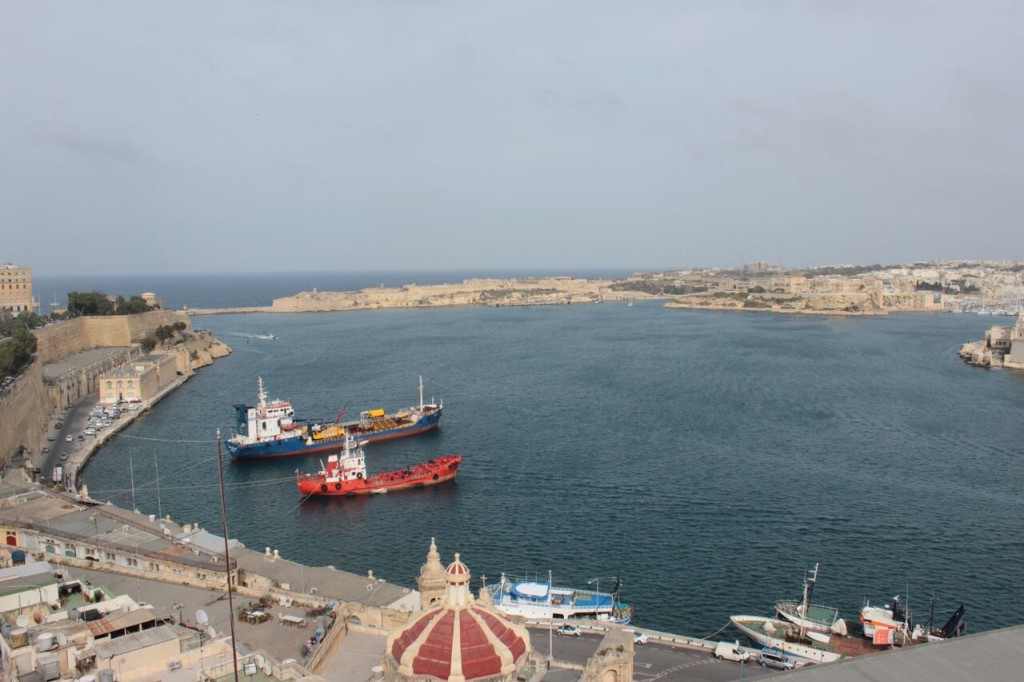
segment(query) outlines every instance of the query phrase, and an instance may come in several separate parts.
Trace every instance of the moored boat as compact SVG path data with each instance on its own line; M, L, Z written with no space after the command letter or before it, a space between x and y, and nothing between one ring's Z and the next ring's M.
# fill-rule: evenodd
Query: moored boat
M461 461L461 455L441 456L403 469L367 475L364 455L361 445L353 446L353 438L346 438L344 451L330 455L325 466L318 473L298 474L297 483L298 491L304 495L325 495L348 496L386 493L390 491L431 486L454 479Z
M752 642L762 647L775 647L781 649L788 655L796 659L799 665L810 663L827 663L840 660L845 654L835 650L833 641L836 637L814 632L818 637L801 636L799 626L784 620L758 616L738 615L729 617L732 624ZM853 640L856 645L862 640ZM859 653L867 653L866 650Z
M588 617L624 624L630 622L632 615L632 606L619 602L619 589L622 582L615 578L615 589L610 593L593 590L557 585L550 578L546 581L540 580L518 579L514 576L507 576L503 573L498 583L485 586L496 608L507 614L537 620L565 619L575 617Z
M848 633L845 622L840 615L838 608L812 603L813 590L817 580L819 567L817 563L809 576L805 575L802 597L801 601L785 600L775 603L775 611L781 619L791 622L806 630L844 635Z
M351 436L361 442L374 442L418 435L437 428L442 415L443 404L424 403L422 376L419 383L419 404L390 414L381 409L362 411L358 420L342 422L340 413L334 423L325 424L311 420L296 419L294 408L290 402L276 399L268 401L261 376L258 380L258 403L254 406L242 404L236 405L236 431L225 443L231 457L236 460L259 459L312 454L339 450L344 446L345 438Z

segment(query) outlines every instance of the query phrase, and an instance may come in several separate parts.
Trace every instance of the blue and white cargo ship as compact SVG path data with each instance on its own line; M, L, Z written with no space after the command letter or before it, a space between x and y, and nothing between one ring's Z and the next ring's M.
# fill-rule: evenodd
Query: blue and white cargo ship
M268 401L262 378L258 379L258 402L256 406L242 404L236 405L236 425L234 433L225 443L231 458L238 460L260 459L311 454L343 449L346 437L350 436L359 442L374 442L418 435L437 428L443 411L443 404L424 403L422 376L419 387L420 404L389 414L382 409L362 411L358 420L342 422L340 413L334 423L325 424L309 420L296 419L291 402L276 399Z

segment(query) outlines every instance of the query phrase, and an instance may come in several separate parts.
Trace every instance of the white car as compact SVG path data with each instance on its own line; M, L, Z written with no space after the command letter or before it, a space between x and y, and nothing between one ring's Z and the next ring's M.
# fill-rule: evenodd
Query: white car
M647 634L642 632L634 632L634 637L633 637L635 645L643 645L647 643L649 638Z
M67 435L65 439L66 442L71 443L75 440L74 439L72 435Z
M557 634L564 636L568 636L579 637L582 633L581 629L578 626L566 624L560 627L556 630Z
M783 670L791 670L796 667L796 663L794 659L788 656L785 652L778 648L774 647L770 647L762 650L760 660L762 664L766 666Z
M719 641L717 644L713 655L720 660L727 660L737 662L744 662L749 661L752 653L740 646L738 641L734 642Z

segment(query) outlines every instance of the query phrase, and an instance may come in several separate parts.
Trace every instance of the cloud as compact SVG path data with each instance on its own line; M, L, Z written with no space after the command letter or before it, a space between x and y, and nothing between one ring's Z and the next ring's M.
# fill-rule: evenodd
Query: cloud
M126 139L111 136L93 135L79 131L64 129L36 129L30 132L30 138L37 143L50 146L70 152L89 160L110 160L126 164L159 165L159 160L134 143Z

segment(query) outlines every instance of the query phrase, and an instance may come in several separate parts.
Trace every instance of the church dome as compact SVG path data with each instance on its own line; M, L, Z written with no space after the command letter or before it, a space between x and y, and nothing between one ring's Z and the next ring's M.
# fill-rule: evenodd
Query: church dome
M449 565L446 571L447 579L449 583L468 583L470 576L469 569L460 559L460 554L456 553L454 562Z
M513 623L486 602L477 603L469 593L470 571L457 555L445 572L449 586L444 603L423 613L389 636L387 646L389 665L403 679L427 677L458 682L489 679L513 679L526 660L529 650L529 636L525 629Z

